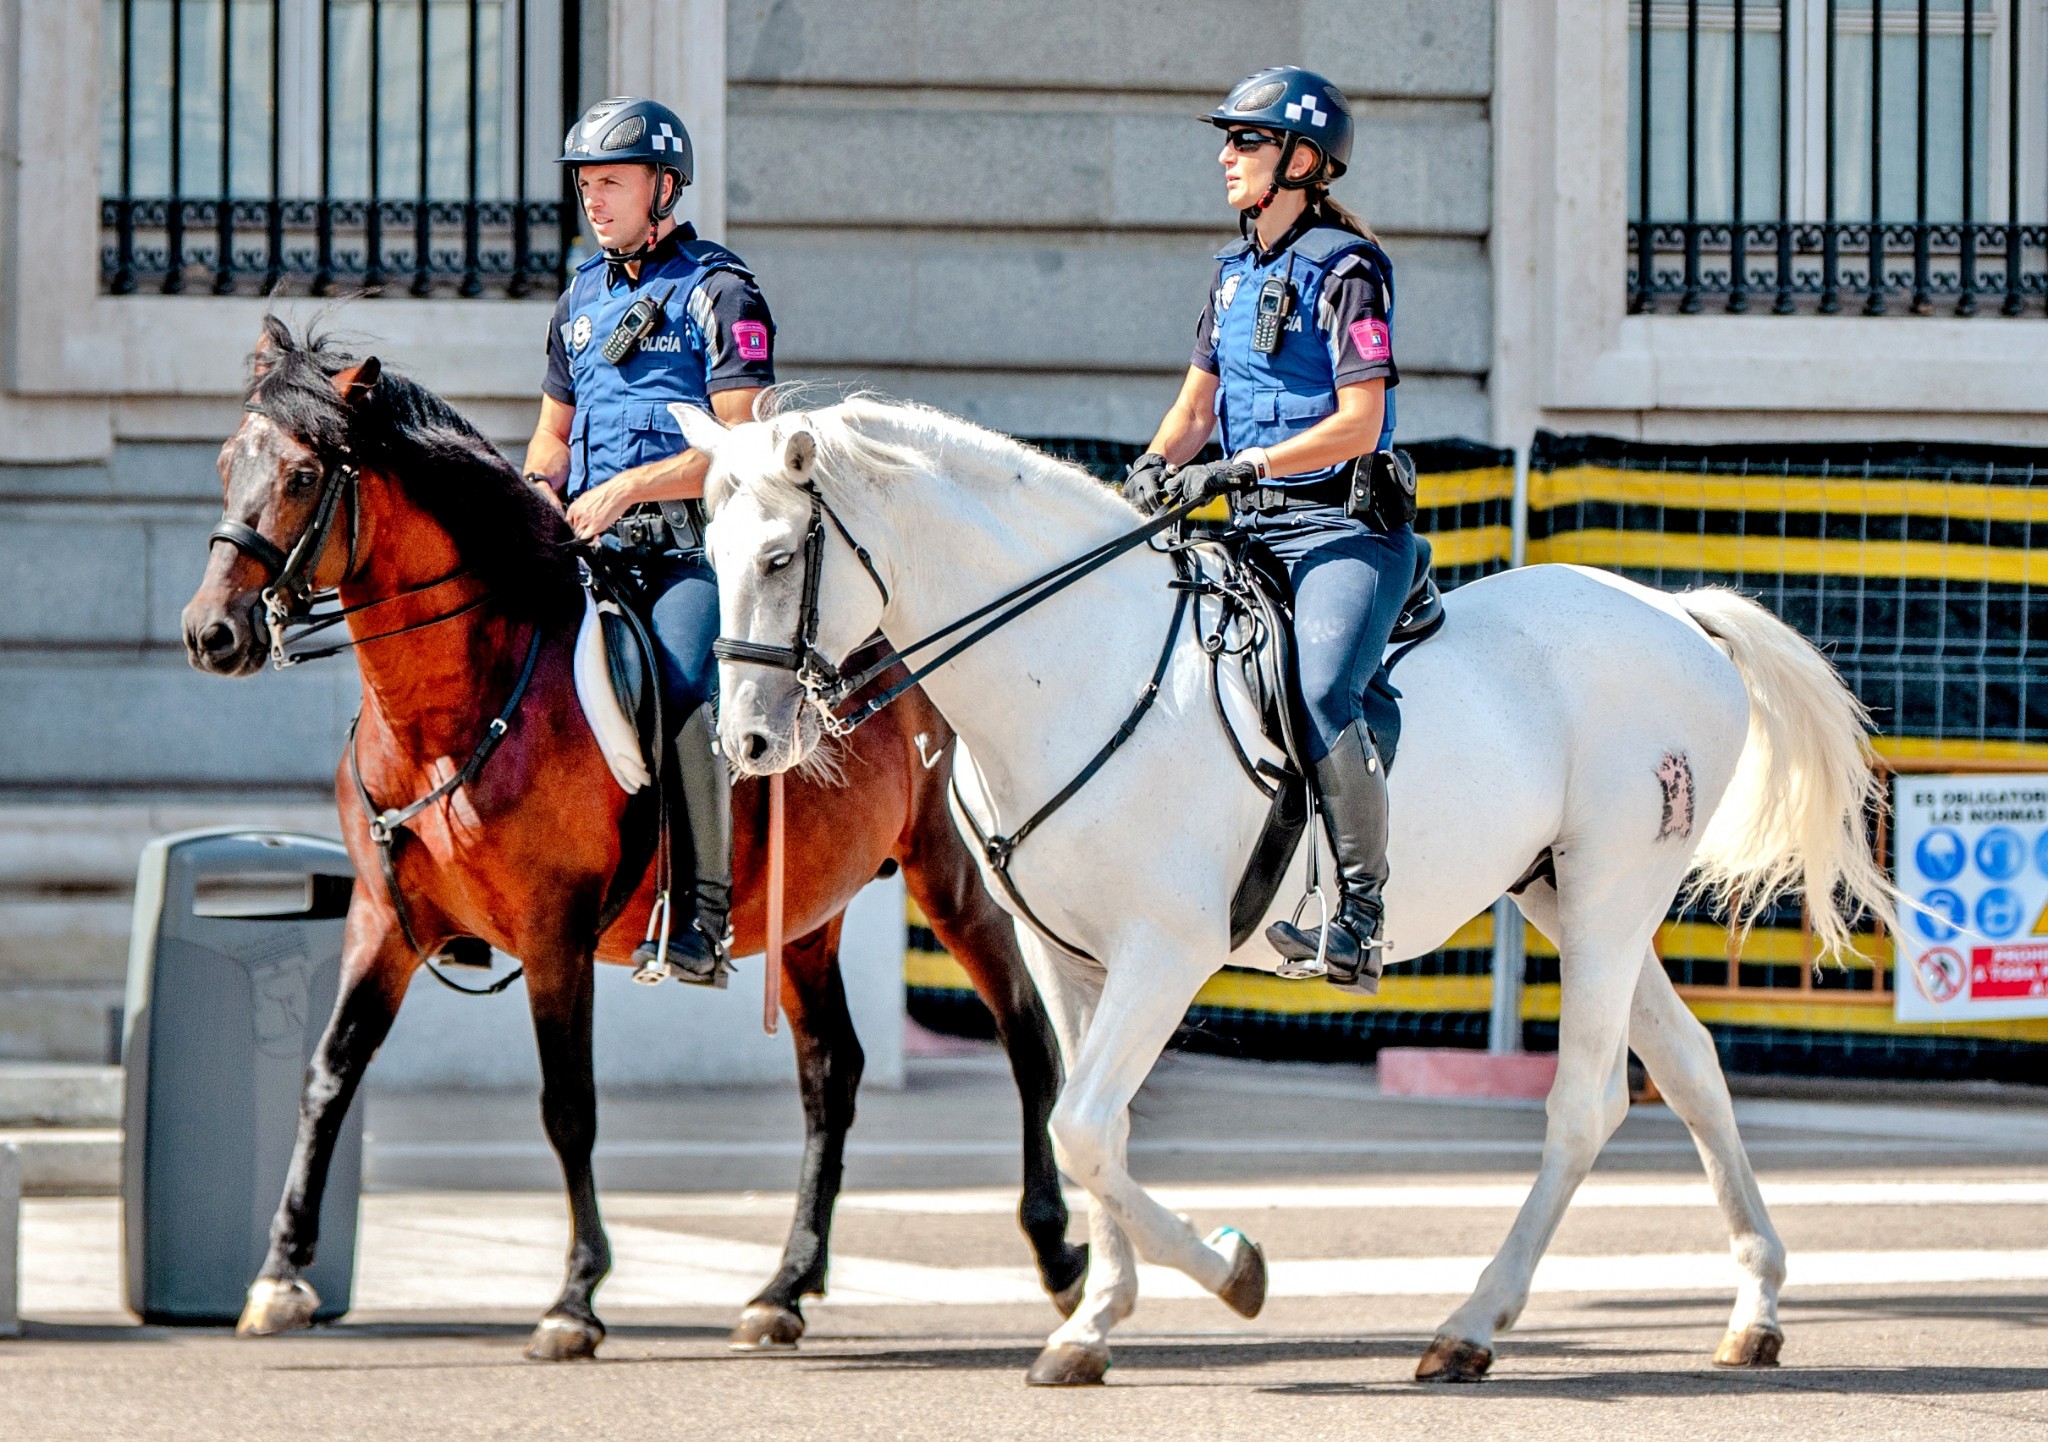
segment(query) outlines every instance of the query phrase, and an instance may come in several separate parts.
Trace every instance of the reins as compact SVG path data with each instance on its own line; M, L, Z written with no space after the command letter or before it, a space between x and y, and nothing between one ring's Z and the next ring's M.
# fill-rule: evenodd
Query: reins
M315 589L314 580L345 503L349 518L347 562L341 580L348 581L357 571L360 504L359 470L346 456L327 467L311 520L288 553L247 523L224 516L209 534L209 545L224 541L259 563L268 578L261 597L271 634L271 663L278 670L443 624L479 608L491 598L487 584L465 567L422 585L360 603L317 611L312 608L339 589ZM418 815L475 780L506 735L528 689L542 648L543 629L536 623L514 688L461 768L422 797L403 807L378 809L361 775L357 742L361 710L351 719L347 741L348 770L377 848L387 896L405 943L441 984L466 995L489 996L504 991L524 974L521 966L486 987L467 987L451 979L428 957L415 934L410 909L398 880L394 849L398 837ZM464 581L475 592L448 611L390 629L309 650L289 650L290 644L385 606L430 593ZM268 415L253 399L243 409Z
M712 648L719 659L793 671L800 685L825 714L827 732L843 738L877 715L931 674L988 636L1079 581L1179 523L1208 499L1202 496L1184 502L997 597L938 630L903 647L885 647L870 665L849 678L816 649L825 520L829 521L852 548L887 606L890 594L871 558L814 485L806 485L812 508L804 545L806 571L795 637L789 647L720 638ZM1119 728L1066 785L1009 834L987 832L969 811L954 779L949 788L953 806L975 838L988 869L1026 921L1069 953L1092 961L1088 951L1064 939L1039 918L1010 876L1010 864L1023 841L1092 780L1132 735L1157 698L1183 625L1190 595L1200 584L1187 581L1175 548L1176 596L1172 619L1152 674ZM848 714L838 708L895 665L903 665L907 674ZM909 658L963 632L968 632L924 664L912 668Z
M790 670L825 712L827 732L844 738L919 684L927 676L1006 625L1102 567L1145 544L1207 502L1204 497L1184 502L1003 594L936 631L902 647L887 647L860 673L848 678L814 648L820 617L818 593L823 547L823 524L828 518L858 557L886 606L891 596L868 552L858 542L814 485L806 486L812 510L804 548L806 571L795 642L785 648L721 637L712 648L719 659ZM847 714L837 709L895 665L904 665L907 675ZM985 620L982 624L922 665L911 667L910 658Z

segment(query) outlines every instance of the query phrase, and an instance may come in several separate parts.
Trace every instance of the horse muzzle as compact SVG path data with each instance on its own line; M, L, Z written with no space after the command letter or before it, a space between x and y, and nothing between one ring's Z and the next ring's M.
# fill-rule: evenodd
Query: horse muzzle
M719 742L729 762L740 775L761 775L785 771L801 764L822 738L823 729L811 712L808 695L784 672L769 678L748 677L721 697L719 709Z
M238 601L224 604L195 597L182 614L183 638L190 663L198 670L221 676L244 677L260 669L268 653L267 629L254 595Z

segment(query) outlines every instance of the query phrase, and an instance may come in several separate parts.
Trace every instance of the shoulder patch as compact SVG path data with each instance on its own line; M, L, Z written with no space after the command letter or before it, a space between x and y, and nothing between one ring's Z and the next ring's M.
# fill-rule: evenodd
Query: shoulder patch
M765 324L755 320L739 320L732 323L731 327L736 352L740 359L747 361L765 361L769 354L769 334Z

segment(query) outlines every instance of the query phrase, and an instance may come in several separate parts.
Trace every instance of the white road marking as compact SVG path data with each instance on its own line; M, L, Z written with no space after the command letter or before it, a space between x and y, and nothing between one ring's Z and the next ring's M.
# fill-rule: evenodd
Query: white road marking
M559 1198L538 1193L384 1193L363 1198L355 1306L358 1311L431 1312L458 1316L497 1308L539 1314L559 1289L568 1224ZM722 1212L788 1212L787 1197L615 1194L605 1198L616 1267L601 1296L610 1307L741 1306L775 1270L779 1247L678 1231L652 1222ZM31 1198L23 1204L22 1311L29 1316L123 1314L120 1203L112 1198ZM1789 1262L1792 1286L2048 1283L2048 1249L1794 1252ZM1043 1296L1029 1267L951 1267L842 1254L834 1258L831 1305L989 1305L1039 1301ZM1515 1183L1165 1187L1156 1194L1168 1206L1202 1209L1469 1208L1518 1206L1524 1189ZM1279 1297L1458 1295L1471 1290L1489 1259L1477 1255L1426 1258L1272 1259L1270 1291ZM1548 1292L1727 1292L1738 1278L1725 1252L1547 1257L1536 1272L1535 1289ZM1765 1197L1778 1206L1927 1206L2048 1205L2048 1181L1769 1183ZM992 1188L919 1193L848 1193L843 1210L930 1215L1010 1213L1016 1196ZM1703 1184L1601 1182L1583 1188L1575 1205L1609 1209L1710 1206ZM1194 1297L1200 1290L1180 1273L1142 1267L1141 1292L1157 1297Z

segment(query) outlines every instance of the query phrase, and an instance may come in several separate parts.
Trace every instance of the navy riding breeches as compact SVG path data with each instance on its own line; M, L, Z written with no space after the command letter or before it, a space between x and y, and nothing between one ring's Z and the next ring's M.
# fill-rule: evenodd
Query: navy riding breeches
M1384 535L1333 506L1310 505L1267 514L1241 513L1234 524L1263 543L1287 568L1294 591L1294 632L1299 681L1310 725L1311 764L1328 754L1345 727L1362 720L1366 689L1379 666L1413 579L1416 540L1409 526Z
M711 647L719 632L720 621L717 591L713 572L698 553L641 562L638 567L648 606L647 620L657 655L664 725L672 734L715 692L716 670Z

